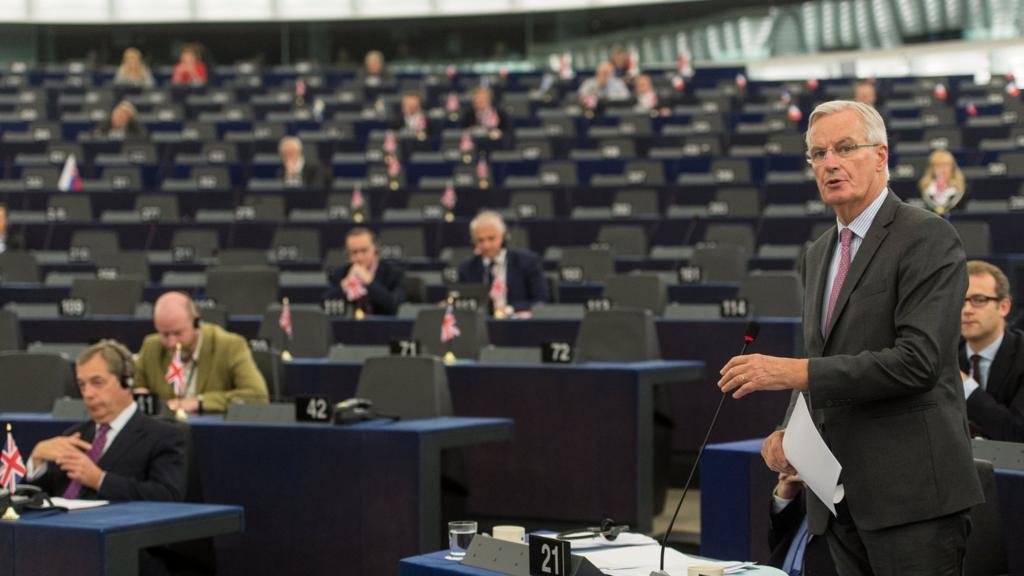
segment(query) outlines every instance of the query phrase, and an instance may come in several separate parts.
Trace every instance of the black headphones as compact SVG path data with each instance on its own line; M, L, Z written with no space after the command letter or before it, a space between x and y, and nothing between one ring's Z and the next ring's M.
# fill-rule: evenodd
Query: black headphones
M114 350L120 358L122 362L121 370L118 376L120 384L123 388L130 389L134 387L134 361L131 355L123 345L115 340L111 339L104 339L97 342L105 348Z
M624 523L616 523L613 519L607 518L601 521L600 526L570 530L558 533L556 538L562 540L578 540L601 536L609 541L613 541L623 532L629 530L629 525Z

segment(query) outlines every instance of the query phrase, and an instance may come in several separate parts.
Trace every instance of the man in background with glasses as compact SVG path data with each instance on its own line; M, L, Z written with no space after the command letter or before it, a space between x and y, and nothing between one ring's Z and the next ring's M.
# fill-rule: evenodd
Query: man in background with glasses
M1010 286L1006 275L997 267L986 262L974 260L968 263L969 284L961 312L961 333L964 341L960 348L960 363L968 416L976 434L993 440L1024 442L1024 333L1007 327L1007 318L1011 310Z
M958 315L968 283L965 254L955 228L932 213L905 204L888 189L888 145L884 122L874 107L851 101L832 101L817 106L808 119L807 151L822 201L835 209L837 223L811 245L798 265L806 295L802 322L807 359L788 359L755 354L733 357L721 371L720 389L738 398L755 391L792 389L794 404L806 398L816 427L842 467L839 486L828 497L836 507L835 517L816 493L807 495L808 532L825 538L840 576L959 576L962 572L972 506L984 500L973 462L962 388L956 357L959 337ZM783 449L784 428L769 435L761 450L768 467L777 472L796 473Z

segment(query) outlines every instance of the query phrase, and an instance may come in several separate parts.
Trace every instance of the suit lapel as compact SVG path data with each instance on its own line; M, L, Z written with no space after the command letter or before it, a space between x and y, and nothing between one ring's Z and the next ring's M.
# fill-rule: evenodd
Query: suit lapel
M97 463L101 469L109 470L112 464L118 461L132 446L137 444L138 436L143 433L140 419L145 416L137 410L114 439L113 443L108 447Z
M205 392L205 386L210 380L210 376L214 368L215 348L215 342L213 336L214 330L203 325L201 328L202 332L202 341L196 376L195 389L197 395Z
M1017 349L1017 336L1011 331L1006 331L1002 342L990 367L986 387L986 392L994 398L1001 401L1001 389L1006 382L1010 369L1014 364L1015 357Z
M806 261L809 267L806 272L810 284L805 291L805 297L810 297L809 309L807 315L810 330L805 330L805 334L810 334L809 349L815 351L815 355L820 354L823 348L823 338L820 327L823 296L827 280L829 267L835 247L837 234L836 227L832 225L827 233L828 240L824 242L824 253L820 250L821 242L816 242L811 248Z
M837 299L830 323L826 328L825 346L827 346L832 329L840 317L851 294L877 251L888 234L888 226L893 220L900 203L898 199L886 190L887 196L875 217L852 262Z

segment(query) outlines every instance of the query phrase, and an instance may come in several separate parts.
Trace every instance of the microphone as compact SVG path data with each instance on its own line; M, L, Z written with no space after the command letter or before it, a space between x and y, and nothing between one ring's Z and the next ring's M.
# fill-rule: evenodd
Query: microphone
M691 468L681 496L661 543L659 570L652 571L650 576L670 576L665 570L665 550L674 525L706 446L719 416L722 406L727 395L723 392L705 436L699 449L697 457ZM738 355L744 355L749 347L757 338L760 328L760 324L754 320L746 325L743 344Z

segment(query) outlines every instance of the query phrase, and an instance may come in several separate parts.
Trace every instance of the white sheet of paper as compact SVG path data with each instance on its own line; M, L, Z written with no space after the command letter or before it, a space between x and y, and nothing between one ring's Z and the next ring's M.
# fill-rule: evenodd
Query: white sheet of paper
M55 507L63 507L70 511L81 510L93 508L108 505L110 501L101 500L66 499L62 497L53 497L50 499Z
M838 482L842 467L822 438L811 417L805 397L801 395L790 417L783 439L783 448L786 458L797 471L805 483L818 498L836 515L834 500L839 489Z
M622 546L610 548L584 550L578 551L574 549L573 553L587 558L599 569L608 574L614 574L622 576L637 574L647 575L658 567L660 560L660 544L654 544L631 546ZM666 548L665 569L672 574L686 574L688 567L692 565L712 564L720 566L727 570L744 566L744 562L716 562L695 558L681 553L671 548Z

